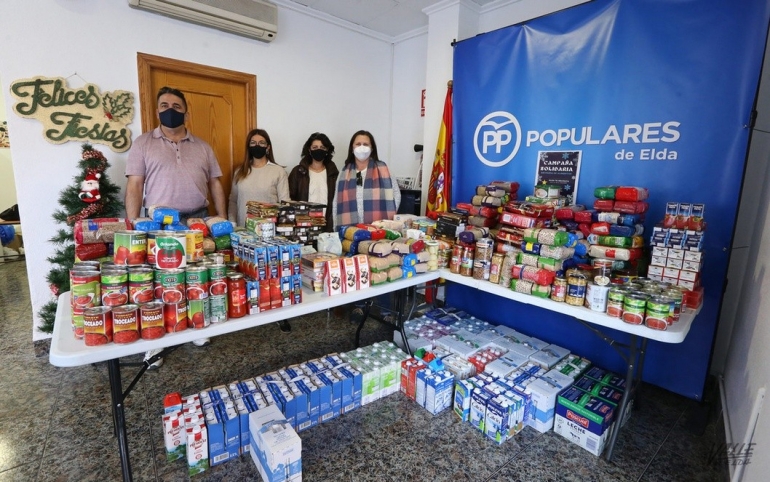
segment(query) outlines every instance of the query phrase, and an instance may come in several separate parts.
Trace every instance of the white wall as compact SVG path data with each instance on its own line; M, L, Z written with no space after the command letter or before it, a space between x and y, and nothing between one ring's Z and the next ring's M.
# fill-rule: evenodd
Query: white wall
M747 432L751 432L750 418L757 391L770 386L770 261L770 59L766 54L757 103L758 116L752 135L743 189L728 273L728 285L723 301L712 364L712 373L724 373L726 405L725 409L732 431L728 436L734 444L745 442ZM766 399L753 435L754 453L743 475L745 481L765 480L770 472L770 459L762 456L770 445L770 405Z
M421 93L425 86L427 58L427 33L396 43L393 48L393 84L391 122L391 155L386 160L396 176L415 177L419 168L420 154L414 152L414 144L423 144L424 118L420 114Z
M7 88L12 81L37 75L68 77L74 73L104 90L124 89L137 93L136 53L141 52L250 73L257 75L257 123L271 133L278 162L291 167L298 162L301 147L309 134L315 131L327 132L337 148L336 162L343 163L351 134L360 128L372 131L383 159L391 158L390 131L392 44L283 8L279 8L279 32L276 40L268 44L130 8L125 0L34 1L4 0L3 5L3 27L0 33L0 75ZM20 118L10 111L14 101L5 88L6 113L13 138L11 150L21 215L25 221L24 230L33 313L52 297L44 279L50 267L45 260L53 251L47 240L55 233L56 226L51 219L60 191L72 182L80 155L80 144L72 142L62 145L49 144L43 138L38 121ZM98 145L113 166L107 174L121 187L125 185L124 170L127 154L117 154ZM141 131L137 102L135 122L130 126L135 136ZM83 82L77 77L71 77L71 85L80 86ZM45 337L34 330L33 339ZM398 173L403 169L396 164L393 170Z
M479 18L479 32L487 32L516 24L583 3L586 3L591 0L519 0L519 1L503 3L493 3L483 10Z
M10 148L0 148L0 212L1 212L17 203L17 198L12 166ZM7 120L4 97L0 95L0 122ZM0 79L0 91L8 86L2 83L2 79Z

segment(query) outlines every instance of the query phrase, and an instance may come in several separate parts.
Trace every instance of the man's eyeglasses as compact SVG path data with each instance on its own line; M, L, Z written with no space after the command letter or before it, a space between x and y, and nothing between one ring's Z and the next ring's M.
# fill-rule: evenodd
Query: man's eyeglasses
M360 171L356 173L356 182L357 186L362 186L363 182L362 176Z

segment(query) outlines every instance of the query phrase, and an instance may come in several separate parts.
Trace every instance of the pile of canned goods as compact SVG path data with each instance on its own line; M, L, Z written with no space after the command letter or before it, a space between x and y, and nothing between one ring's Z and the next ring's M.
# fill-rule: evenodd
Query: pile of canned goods
M190 328L198 329L232 318L242 317L248 313L245 277L237 271L237 262L225 264L223 255L215 253L182 268L154 269L149 265L120 265L110 262L87 261L75 264L70 273L72 325L76 338L83 338L87 346L102 345L110 342L128 343L141 339L157 339L168 333L181 331Z

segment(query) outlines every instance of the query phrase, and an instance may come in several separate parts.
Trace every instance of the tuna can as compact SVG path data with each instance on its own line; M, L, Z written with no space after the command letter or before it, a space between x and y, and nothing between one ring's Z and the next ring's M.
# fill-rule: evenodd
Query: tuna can
M162 337L165 333L163 306L163 302L151 302L142 304L139 308L140 318L140 333L142 339L156 339Z
M123 344L135 342L140 338L139 329L139 323L138 306L135 304L125 304L127 305L117 306L112 309L113 323L113 341L119 344Z
M111 269L110 271L102 270L101 275L101 304L105 306L117 306L125 304L129 301L128 294L128 271Z
M666 330L669 324L669 319L668 321L672 299L660 296L655 296L646 301L645 324L648 328L659 330Z
M613 286L608 293L608 298L606 314L609 316L617 318L621 318L623 313L623 305L626 292L624 288L617 286Z
M567 288L567 283L566 279L562 276L556 276L552 285L550 299L557 302L564 302L565 300Z
M97 306L84 309L83 315L84 337L85 346L98 346L112 342L113 338L113 324L111 308L106 306Z
M638 325L642 324L644 321L646 309L647 296L640 293L628 293L624 298L622 320L627 323Z
M144 264L146 260L147 246L147 233L143 231L133 230L127 230L125 231L118 231L114 233L114 251L113 260L116 265L135 265Z
M153 280L154 274L152 269L148 268L131 268L128 272L128 290L130 302L138 304L152 301L154 297L153 284Z
M589 283L586 288L585 305L588 308L593 311L602 312L606 312L608 303L608 294L610 290L610 286L603 286L593 283Z

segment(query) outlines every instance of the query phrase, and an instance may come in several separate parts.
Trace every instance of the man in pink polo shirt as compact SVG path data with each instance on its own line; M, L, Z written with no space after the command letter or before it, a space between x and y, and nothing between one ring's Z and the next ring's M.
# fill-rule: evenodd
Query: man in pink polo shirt
M205 141L189 133L184 124L187 117L187 105L183 92L169 87L162 87L157 94L158 117L160 124L157 128L138 137L131 148L126 166L127 181L125 203L127 218L132 219L139 217L142 207L163 206L177 209L180 213L180 221L184 223L186 219L208 216L208 195L210 191L217 215L227 219L225 195L220 180L222 172L212 149ZM194 341L199 347L210 343L208 338ZM150 367L157 368L163 363L161 358ZM145 359L155 355L159 350L146 353Z

